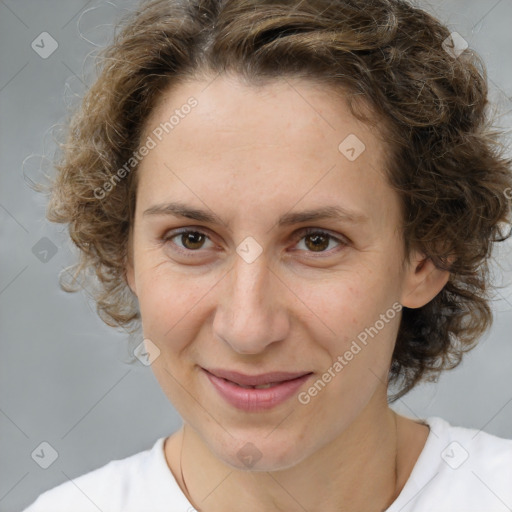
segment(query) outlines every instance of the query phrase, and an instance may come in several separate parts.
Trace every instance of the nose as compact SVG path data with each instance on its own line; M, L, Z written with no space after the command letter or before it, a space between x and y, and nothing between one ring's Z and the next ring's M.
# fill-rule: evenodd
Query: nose
M291 293L286 286L268 265L265 257L262 253L254 262L248 264L242 257L237 257L233 267L222 282L221 294L214 318L213 329L216 336L225 342L236 352L242 354L257 354L262 352L270 345L287 338L289 329L289 320L285 303L287 295Z

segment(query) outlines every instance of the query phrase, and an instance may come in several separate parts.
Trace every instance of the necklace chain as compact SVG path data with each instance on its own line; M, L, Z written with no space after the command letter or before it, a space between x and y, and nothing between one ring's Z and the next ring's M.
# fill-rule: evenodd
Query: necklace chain
M183 473L182 457L183 453L183 449L185 432L185 428L184 426L182 434L182 438L180 452L180 469L181 479L183 483L187 497L191 502L193 500L192 499L185 481Z

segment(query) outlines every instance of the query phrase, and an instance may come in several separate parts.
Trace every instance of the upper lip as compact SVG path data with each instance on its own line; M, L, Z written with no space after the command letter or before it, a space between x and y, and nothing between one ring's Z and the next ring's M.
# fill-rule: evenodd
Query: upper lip
M219 369L204 369L208 372L217 377L225 379L241 385L250 386L255 386L290 380L312 373L307 371L299 372L281 372L283 371L270 372L258 375L247 375L234 371Z

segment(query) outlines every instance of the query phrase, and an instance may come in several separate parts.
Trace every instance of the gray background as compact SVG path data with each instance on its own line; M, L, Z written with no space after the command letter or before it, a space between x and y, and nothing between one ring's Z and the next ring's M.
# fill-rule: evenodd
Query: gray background
M1 355L0 362L0 512L20 510L33 501L40 492L117 459L150 447L158 437L170 434L182 424L147 366L126 363L129 353L128 335L105 326L96 315L93 301L86 293L67 294L58 288L57 277L60 270L73 262L75 254L61 225L50 225L44 218L45 198L26 185L29 180L41 181L55 148L52 135L65 120L66 110L84 91L83 78L91 73L91 59L85 57L112 36L112 23L135 2L60 0L0 0L0 235L1 239L0 304ZM509 284L499 292L493 305L496 315L494 327L458 369L444 375L437 385L423 385L396 403L396 409L411 417L441 416L454 424L477 428L504 437L512 437L512 289ZM452 0L445 2L418 3L445 21L452 30L459 32L484 58L488 67L493 102L502 110L501 126L511 127L512 69L509 64L512 47L512 0L472 1ZM45 440L58 451L58 459L47 469L40 468L30 455ZM59 45L55 52L44 60L30 45L43 32L49 32ZM512 252L509 244L501 250L495 269L504 283L512 281Z

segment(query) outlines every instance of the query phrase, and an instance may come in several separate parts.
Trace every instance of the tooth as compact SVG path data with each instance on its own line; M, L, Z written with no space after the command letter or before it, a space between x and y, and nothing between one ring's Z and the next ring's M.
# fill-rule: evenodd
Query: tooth
M234 384L236 384L240 387L247 389L266 389L271 387L275 385L277 383L271 383L263 385L253 386L248 386L236 383Z

